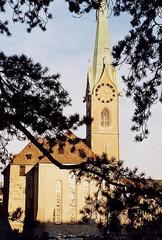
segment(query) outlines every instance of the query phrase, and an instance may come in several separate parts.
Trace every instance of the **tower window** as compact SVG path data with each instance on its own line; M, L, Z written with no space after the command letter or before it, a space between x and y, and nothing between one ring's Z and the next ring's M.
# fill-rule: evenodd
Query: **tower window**
M102 110L104 111L101 112L101 125L102 127L106 127L110 126L110 113L108 109L106 108Z

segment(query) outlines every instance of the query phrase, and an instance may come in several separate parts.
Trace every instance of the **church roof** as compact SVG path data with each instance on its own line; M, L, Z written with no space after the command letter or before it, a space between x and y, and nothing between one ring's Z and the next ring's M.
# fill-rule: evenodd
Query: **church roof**
M68 131L65 135L67 137L65 141L57 141L54 145L51 150L51 154L53 155L54 159L58 161L63 164L78 164L82 162L86 161L87 157L94 157L95 155L87 145L80 139L75 136L72 132ZM37 163L51 163L47 157L43 156L41 151L32 143L31 142L27 144L27 145L23 150L12 159L12 164L25 165L33 165ZM47 147L47 140L45 139L39 139L39 141L43 144L46 149Z

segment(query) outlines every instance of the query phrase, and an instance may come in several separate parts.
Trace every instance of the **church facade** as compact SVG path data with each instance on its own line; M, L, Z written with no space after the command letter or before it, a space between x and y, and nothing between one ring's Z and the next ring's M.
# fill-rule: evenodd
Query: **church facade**
M92 223L90 227L80 225L76 229L76 224L82 222L82 216L80 212L84 207L87 196L92 196L96 190L95 183L83 179L81 182L77 183L75 178L69 170L61 170L48 160L46 157L40 158L41 152L30 142L20 153L15 156L12 162L4 171L4 183L5 195L4 204L5 210L9 217L9 221L13 229L18 229L22 231L25 219L32 219L46 225L58 228L58 231L65 234L70 233L77 234L79 228L79 233L98 233L96 228ZM107 18L107 9L103 0L103 6L97 14L97 27L93 63L89 66L87 78L86 99L86 114L93 119L92 123L86 127L86 141L79 140L75 147L75 151L71 152L71 146L67 140L64 149L60 152L58 144L53 147L53 157L63 164L77 164L86 161L86 157L94 157L103 153L107 153L109 158L114 157L117 161L119 158L119 92L116 77L116 72L112 65ZM67 139L77 139L75 135L69 131L67 134ZM62 224L70 224L70 226L62 228ZM17 220L15 213L20 217Z
M68 170L64 169L60 169L50 162L47 157L42 157L42 153L36 148L34 144L29 143L22 151L13 158L12 162L4 171L4 183L5 195L4 206L12 229L17 229L22 233L25 222L39 222L47 232L55 230L55 232L67 234L74 233L72 225L82 222L82 216L80 212L84 207L86 203L86 198L91 195L93 195L95 190L94 183L90 182L85 179L78 183L76 181L75 175ZM69 131L66 133L67 139L64 146L60 152L60 145L56 144L53 149L53 157L61 163L65 165L74 164L78 164L85 161L87 157L93 158L95 155L86 144ZM70 225L61 231L60 229L60 224ZM71 140L77 141L74 146L71 144ZM42 139L42 144L46 146L46 141ZM86 228L82 226L83 230L83 234ZM78 231L74 229L76 235ZM75 150L71 151L73 147Z

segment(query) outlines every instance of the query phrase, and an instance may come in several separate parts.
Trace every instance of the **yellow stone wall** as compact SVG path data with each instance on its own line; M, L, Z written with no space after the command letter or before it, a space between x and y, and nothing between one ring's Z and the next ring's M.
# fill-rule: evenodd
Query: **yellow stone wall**
M10 167L10 171L9 190L9 196L8 207L9 221L13 229L18 229L21 231L23 227L23 223L25 214L25 203L26 185L26 177L24 176L20 176L20 165L11 165ZM20 208L22 212L22 213L21 217L16 220L12 221L12 214L19 208ZM26 168L26 174L33 166L31 165L27 165Z
M39 188L38 193L38 201L37 220L41 222L55 222L54 217L54 210L56 210L56 183L57 181L61 181L62 185L61 194L62 195L61 200L61 223L71 223L70 220L70 196L69 198L70 192L70 171L68 170L61 170L59 169L55 166L51 164L39 164L39 177L38 184ZM80 214L80 210L82 210L84 206L85 202L84 197L84 181L80 182L82 183L76 183L75 191L76 195L76 204L75 202L76 210L76 217L75 221L77 222L81 220L82 219L82 215ZM89 184L90 194L94 194L94 188L95 188L93 183Z
M92 93L91 94L91 104L87 105L87 108L90 108L90 115L93 120L91 126L88 131L88 137L90 144L91 149L94 153L98 155L102 155L104 151L106 153L107 153L110 158L115 157L118 161L119 157L119 97L118 90L114 81L111 81L111 80L108 75L108 72L105 68L101 78L97 84L96 85ZM115 90L115 97L113 97L113 101L109 102L110 103L100 101L98 100L98 96L96 96L96 89L98 85L102 86L100 85L105 84L105 86L101 87L100 94L100 98L106 94L106 90L107 90L106 84L110 84ZM110 126L106 127L101 126L101 113L104 108L107 108L110 112ZM106 99L109 99L108 95Z
M82 220L82 216L80 212L85 205L85 199L89 194L92 196L95 190L95 185L93 182L89 183L85 179L78 183L74 183L75 189L75 221L71 222L70 217L70 180L72 175L69 170L62 170L58 169L55 165L51 164L39 164L35 167L29 165L25 166L26 170L27 176L19 176L20 166L18 165L11 165L10 174L9 203L8 205L9 219L12 229L19 229L20 233L23 229L26 208L29 208L28 203L28 197L33 193L33 205L35 220L36 220L42 223L55 223L54 212L54 208L56 211L56 206L57 202L56 197L56 182L59 181L62 183L61 192L61 222L59 223L76 223ZM12 221L11 217L13 213L17 210L17 207L21 209L22 213L21 217L16 220ZM28 178L29 172L34 179ZM31 187L26 188L27 185L26 180ZM85 183L88 188L85 193ZM32 191L34 186L34 192Z

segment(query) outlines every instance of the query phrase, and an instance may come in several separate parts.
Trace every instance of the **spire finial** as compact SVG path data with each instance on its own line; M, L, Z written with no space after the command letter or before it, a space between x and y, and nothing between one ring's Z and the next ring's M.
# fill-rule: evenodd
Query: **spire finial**
M99 10L98 9L96 18L97 24L96 35L94 52L93 63L93 80L95 84L98 81L103 69L103 57L105 65L111 65L111 60L110 43L109 39L108 22L108 21L107 0L102 0L101 3Z

